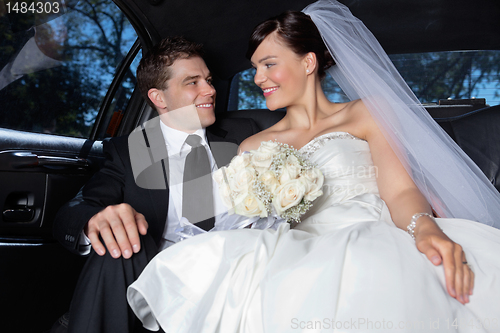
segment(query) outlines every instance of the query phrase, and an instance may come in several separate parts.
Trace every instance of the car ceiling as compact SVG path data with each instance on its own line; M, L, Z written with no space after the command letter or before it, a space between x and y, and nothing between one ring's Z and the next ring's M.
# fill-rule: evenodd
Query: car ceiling
M250 66L245 54L249 37L254 27L264 20L287 10L300 10L314 1L307 0L145 0L114 0L122 9L136 26L144 45L150 44L149 39L154 43L166 36L182 35L191 40L203 43L206 53L207 64L218 77L225 79ZM495 0L339 0L348 6L354 15L361 19L379 40L388 54L417 52L487 49L500 49L500 1Z

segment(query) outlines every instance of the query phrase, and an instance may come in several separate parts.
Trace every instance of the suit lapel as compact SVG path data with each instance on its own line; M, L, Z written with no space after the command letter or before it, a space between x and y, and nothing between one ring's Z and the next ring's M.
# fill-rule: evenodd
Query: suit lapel
M156 117L148 122L143 127L152 160L155 166L152 170L155 174L155 179L159 179L164 181L164 185L163 190L149 190L149 195L157 217L157 220L162 224L158 226L159 233L158 238L162 236L165 225L168 212L169 197L168 178L169 173L168 152L160 126L160 117Z
M148 141L147 143L150 149L152 157L154 164L162 160L165 160L165 165L168 176L168 154L164 138L160 126L160 117L156 117L144 124L144 129Z
M154 240L158 242L162 235L165 225L168 212L169 195L168 182L169 171L168 162L168 154L163 135L160 126L160 118L157 117L145 123L142 129L145 138L143 148L149 150L149 158L152 162L151 169L154 179L165 179L165 187L153 189L148 190L150 199L160 225L153 227L158 231L153 233L158 236ZM208 143L218 167L227 165L236 154L238 146L237 141L233 139L226 139L227 132L217 127L208 127L206 132Z
M233 139L226 139L227 131L213 126L208 127L206 132L208 143L218 167L224 166L230 163L231 159L237 154L238 146L237 141Z

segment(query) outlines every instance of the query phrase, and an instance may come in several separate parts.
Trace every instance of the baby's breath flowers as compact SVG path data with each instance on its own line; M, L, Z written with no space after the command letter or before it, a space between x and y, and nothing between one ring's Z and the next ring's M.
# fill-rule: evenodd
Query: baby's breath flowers
M290 222L300 222L300 217L311 207L314 200L323 194L322 189L324 178L320 170L307 160L295 149L286 144L273 141L267 141L262 143L259 148L235 157L227 167L223 167L215 172L214 177L219 186L222 200L230 212L249 217L267 217L274 212L280 217Z

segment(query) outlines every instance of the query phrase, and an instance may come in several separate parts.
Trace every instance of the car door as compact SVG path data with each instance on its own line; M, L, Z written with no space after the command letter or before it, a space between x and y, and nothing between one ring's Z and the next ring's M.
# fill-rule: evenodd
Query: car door
M113 2L56 1L45 3L42 13L13 6L14 2L0 2L0 266L0 298L3 304L1 332L41 332L49 329L54 321L69 309L69 302L84 259L71 254L57 243L52 236L52 221L60 206L72 198L99 167L102 157L102 139L125 132L123 124L137 117L132 110L142 103L135 89L135 70L141 55L136 32L123 12Z

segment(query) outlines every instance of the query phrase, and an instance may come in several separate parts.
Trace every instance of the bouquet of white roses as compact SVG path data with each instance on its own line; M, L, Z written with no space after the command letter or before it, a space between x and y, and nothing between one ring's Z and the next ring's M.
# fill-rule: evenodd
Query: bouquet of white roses
M262 142L259 148L235 157L227 167L223 167L215 172L214 177L219 186L220 194L225 205L229 210L230 214L236 214L249 217L267 217L273 213L273 208L277 215L288 222L300 222L300 217L311 207L314 200L323 194L322 189L324 178L320 170L307 160L295 149L286 144L270 141Z

